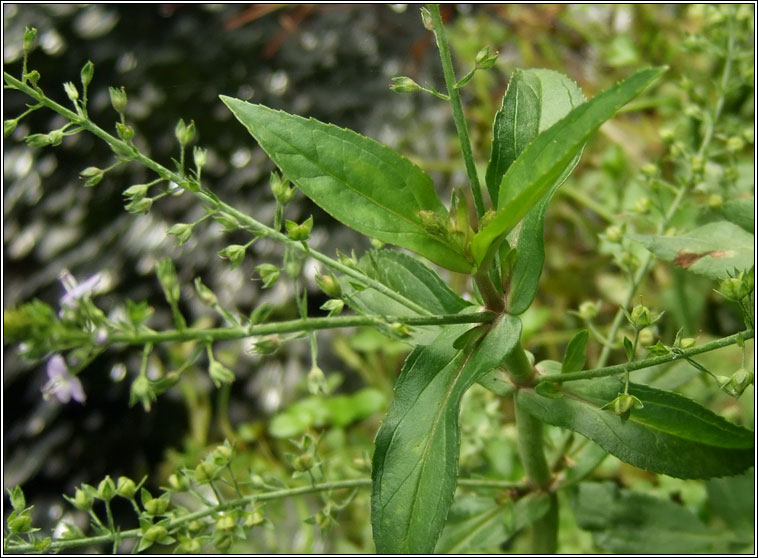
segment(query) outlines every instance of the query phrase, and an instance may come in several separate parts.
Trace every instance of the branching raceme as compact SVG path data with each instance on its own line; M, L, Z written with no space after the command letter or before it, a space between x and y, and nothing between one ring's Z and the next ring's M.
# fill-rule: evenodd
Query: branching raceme
M492 149L484 180L492 205L485 204L459 92L477 71L493 67L497 56L482 48L468 74L457 81L439 6L422 7L423 24L436 36L447 90L444 94L402 76L392 81L395 92L424 91L450 103L473 200L471 212L466 192L456 190L448 208L440 199L428 174L389 148L349 130L222 96L223 101L284 174L272 174L271 187L277 206L274 226L265 225L223 201L202 183L206 151L195 146L189 173L185 154L195 135L194 123L176 125L180 156L173 171L138 151L126 115L127 93L111 87L111 103L119 115L114 136L89 120L86 92L95 72L90 62L81 71L82 94L70 81L64 87L74 111L50 100L39 85L40 75L27 69L27 55L34 48L35 30L25 33L22 78L4 74L5 86L33 99L28 111L5 124L6 137L29 112L45 107L69 120L61 129L26 137L29 146L59 146L64 136L87 131L109 144L118 161L109 167L84 169L85 187L93 187L116 165L136 162L158 175L153 182L129 187L124 193L131 213L143 213L176 188L185 189L200 200L207 214L195 223L177 223L168 230L181 246L197 225L212 217L228 230L243 229L253 236L247 244L226 246L219 255L237 267L258 237L271 238L286 247L284 267L264 263L255 267L266 289L278 281L282 270L297 284L304 258L312 258L331 270L316 279L329 298L326 317L308 317L305 293L296 288L299 319L269 323L270 308L263 305L246 317L222 307L213 291L196 279L197 297L224 319L224 328L189 327L179 308L180 286L173 263L164 259L155 268L176 328L157 332L147 325L153 311L144 303L126 303L121 318L108 317L92 300L100 285L98 275L80 284L70 275L62 278L67 292L59 313L39 300L5 312L6 342L20 342L24 357L47 360L51 380L44 393L64 401L85 399L77 374L111 345L143 345L142 364L130 394L148 410L160 394L181 381L183 367L156 380L147 377L148 360L157 344L193 342L196 349L187 367L206 353L210 378L221 389L236 377L212 352L215 342L252 338L259 353L270 354L285 340L308 337L313 361L308 383L314 394L325 391L314 332L321 329L369 326L414 345L395 386L394 399L377 433L370 478L328 480L310 434L299 440L290 467L309 484L290 487L275 486L260 477L244 478L233 466L235 444L221 444L195 468L178 470L157 498L127 477L79 487L69 502L91 516L92 536L67 523L57 540L37 535L21 488L10 489L13 511L7 520L6 552L56 551L108 543L116 553L130 539L138 552L155 545L174 545L178 552L198 552L208 543L223 551L245 537L245 530L264 524L263 503L315 492L323 495L324 508L309 520L325 530L352 498L337 503L332 491L371 488L372 527L377 550L382 553L434 553L458 487L505 490L512 500L542 498L540 506L527 506L522 525L531 527L534 552L553 553L558 549L558 491L580 480L561 471L573 434L549 467L542 436L547 423L581 434L605 450L581 475L587 476L606 453L648 470L685 479L738 474L752 465L753 434L682 395L630 382L630 372L684 360L715 378L719 388L737 398L754 380L744 364L733 376L716 376L691 357L753 339L752 297L752 237L735 246L732 227L748 232L725 219L709 241L727 238L734 258L718 262L715 243L700 251L669 248L667 243L685 238L663 234L700 177L729 89L735 46L731 11L720 98L706 121L707 129L653 235L628 235L650 250L630 273L632 287L604 336L593 322L598 308L588 302L576 313L588 326L570 340L562 363L535 362L522 346L521 316L534 302L545 257L544 226L547 204L577 164L594 131L660 78L666 68L646 68L588 100L574 81L551 69L514 70L494 124ZM656 256L721 280L719 292L740 306L746 330L701 344L678 334L671 346L643 342L662 314L632 303ZM519 453L526 481L458 478L459 414L464 393L476 382L514 401ZM473 304L459 295L420 259L389 249L334 259L308 246L313 218L301 223L285 220L283 211L295 192L290 183L342 223L374 239L410 250L442 267L471 276ZM109 502L115 497L130 500L141 527L122 531L114 522ZM634 336L623 341L628 362L606 366L625 316ZM594 369L584 370L590 332L604 347ZM648 174L659 187L664 182L653 168ZM505 382L495 383L493 374L505 371ZM346 304L357 314L339 316ZM618 242L623 231L606 232ZM687 239L703 239L696 228ZM644 344L648 357L637 358Z

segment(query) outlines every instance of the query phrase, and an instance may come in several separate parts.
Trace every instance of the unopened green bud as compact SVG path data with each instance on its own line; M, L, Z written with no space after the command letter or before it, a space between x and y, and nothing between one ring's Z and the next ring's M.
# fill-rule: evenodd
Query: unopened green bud
M475 59L475 65L477 69L488 69L494 66L498 56L498 52L491 56L490 52L489 47L485 46L477 52Z
M109 92L111 103L113 107L119 114L123 113L126 107L127 103L127 95L123 86L119 89L113 87L109 87Z
M177 123L175 130L175 135L180 145L185 146L191 142L194 137L195 133L195 126L194 121L191 121L189 125L186 125L182 118Z
M257 353L263 355L270 355L276 352L281 346L281 342L278 336L271 336L259 340L254 343L254 346Z
M598 308L596 303L591 301L586 301L581 303L579 307L579 314L581 318L588 321L593 319L597 316L598 312Z
M18 123L18 119L10 119L4 121L4 137L7 137L13 133L17 127Z
M301 224L295 222L290 220L286 220L285 225L289 237L293 240L305 241L309 238L313 225L313 217L309 215L309 218Z
M674 139L675 135L673 129L668 127L664 127L659 130L659 134L661 139L664 143L671 143Z
M70 100L75 103L79 99L79 94L77 89L75 85L71 82L66 82L63 86L66 94L69 99Z
M206 483L214 479L218 474L220 470L215 464L207 461L203 461L195 468L194 473L195 481L200 484Z
M621 418L623 423L627 420L634 409L640 409L644 408L643 403L635 396L628 394L618 394L617 398L600 408L604 410L606 409L610 410Z
M268 288L275 284L278 281L281 271L278 267L272 264L264 263L255 267L256 272L260 275L263 282L263 288Z
M433 22L432 17L428 9L422 6L421 11L422 22L424 27L429 31L433 31Z
M684 106L683 111L685 115L691 118L699 120L703 118L703 114L701 108L694 104L691 103Z
M216 447L210 456L215 464L221 466L226 466L231 460L234 454L234 450L232 446L226 443Z
M175 268L171 259L167 258L162 258L156 265L156 273L163 290L166 298L169 304L173 305L177 303L180 297L180 288Z
M754 142L754 129L752 128L745 128L742 133L742 139L749 144L753 144Z
M312 455L308 454L303 454L296 457L293 462L293 467L296 471L303 472L308 471L314 467L315 461Z
M337 315L341 313L343 309L345 304L343 300L335 299L330 299L323 304L320 309L327 311L329 316Z
M315 279L318 286L327 296L334 298L340 298L342 294L342 290L339 282L330 271L325 274L317 274Z
M136 486L135 482L131 478L121 476L118 480L116 490L116 494L124 498L129 499L133 498L136 491Z
M146 411L150 412L151 404L157 397L149 379L145 376L139 375L132 383L130 390L130 406L135 404L137 401L141 402Z
M180 492L185 491L189 488L189 484L186 477L182 474L172 473L168 479L168 483L172 490Z
M198 170L202 169L205 165L207 161L207 149L202 148L196 145L193 150L193 158L195 166Z
M679 343L679 347L683 349L687 349L693 347L696 343L696 339L687 337L688 338L684 338L680 339Z
M145 184L137 184L129 187L123 193L124 197L132 199L140 199L145 197L149 189L149 185Z
M80 178L86 179L84 185L86 187L92 187L98 184L102 180L104 176L104 172L102 169L95 167L89 167L80 172Z
M235 518L231 515L223 515L217 519L215 524L215 528L219 530L226 531L230 531L236 527L236 523Z
M652 207L652 200L646 197L642 197L635 202L634 211L641 214L645 214L649 212Z
M124 124L120 122L117 122L116 125L117 134L123 141L128 142L134 137L134 129L130 126Z
M165 526L159 525L153 525L146 530L142 536L146 541L153 542L158 541L162 539L167 536L168 532Z
M233 541L233 534L229 532L225 531L219 531L214 535L213 539L213 543L215 548L220 551L226 551L230 548Z
M219 388L224 384L230 384L235 380L235 376L234 372L219 362L215 360L209 364L209 375L216 387Z
M222 226L225 231L229 232L235 230L239 228L239 223L236 218L228 215L222 214L214 214L213 219Z
M694 155L690 160L691 167L693 173L699 174L703 172L705 168L705 161L704 157L698 155Z
M733 153L741 151L745 146L745 142L740 136L734 136L727 139L726 146L728 151Z
M26 80L28 80L32 85L36 86L39 81L40 77L41 77L39 72L40 71L34 70L30 72L29 72L24 76Z
M186 527L188 531L194 533L199 531L204 528L206 524L202 520L196 519L186 523Z
M162 498L152 498L147 500L143 502L143 506L147 514L155 516L164 514L168 508L169 504L169 500L165 498L161 497Z
M150 211L153 201L151 198L146 198L142 199L136 199L130 203L124 208L131 213L136 214L146 213Z
M23 48L24 52L28 53L34 50L36 43L37 29L32 27L33 28L26 27L24 32L23 39Z
M218 252L219 256L230 261L232 269L238 267L242 262L245 256L246 249L245 246L233 244L228 246L224 248Z
M243 523L245 527L250 528L257 526L262 524L265 520L264 516L260 510L255 510L245 513L244 516Z
M186 243L191 236L193 228L192 225L184 223L177 223L168 228L167 234L176 237L177 245L182 245Z
M195 279L194 283L196 291L201 301L205 304L209 306L215 306L218 302L216 295L211 291L211 289L204 284L199 277Z
M20 511L26 508L26 500L23 491L19 485L11 489L8 489L9 499L10 497L11 505L14 510Z
M7 524L8 528L11 533L24 533L28 532L31 528L32 523L31 521L32 519L30 513L21 513L7 520Z
M723 391L731 396L736 398L740 397L749 385L753 384L754 380L754 372L748 370L744 368L740 368L730 377L725 379L728 381L720 381L720 386Z
M649 177L655 177L658 173L658 166L652 163L647 163L641 168L641 172L645 175Z
M293 197L295 192L294 188L290 187L290 182L275 172L272 172L270 176L270 181L269 183L273 194L278 203L283 206L288 204Z
M91 491L84 488L77 488L74 496L71 502L77 509L87 511L91 509L94 501L94 496Z
M307 386L309 393L315 395L320 393L324 394L328 393L328 385L323 371L319 367L314 365L309 372L306 379Z
M651 345L654 339L653 331L649 329L643 329L639 334L638 340L641 345L645 347Z
M735 301L739 301L749 296L753 290L754 286L754 279L751 273L740 272L736 277L732 277L722 280L719 289L720 293L726 298Z
M627 317L632 326L637 330L641 330L654 324L662 317L663 313L653 314L647 307L638 304L633 307L631 314L627 314Z
M622 239L623 236L622 229L617 226L613 225L606 228L605 233L606 239L610 242L615 243L619 243Z
M402 338L406 338L410 336L412 331L410 327L406 324L401 323L397 322L393 322L395 323L390 324L390 329L397 335Z
M89 60L82 68L80 75L82 84L85 90L91 82L94 74L94 64Z
M396 92L403 93L413 92L421 90L421 87L412 79L408 77L404 76L393 77L390 86L391 90Z

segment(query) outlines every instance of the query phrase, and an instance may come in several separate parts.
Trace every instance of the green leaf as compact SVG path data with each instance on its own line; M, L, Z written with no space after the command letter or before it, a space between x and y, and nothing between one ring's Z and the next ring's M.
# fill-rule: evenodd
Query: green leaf
M434 271L417 259L395 250L382 249L365 254L359 262L358 266L361 271L434 315L455 314L472 305L455 294ZM356 289L347 278L341 277L340 282L347 303L355 310L367 314L406 317L420 316L419 312L371 288ZM434 326L414 327L413 342L430 342L440 329Z
M581 330L570 340L567 346L561 368L561 373L577 372L583 369L586 359L586 348L589 335L588 330Z
M490 330L470 356L451 347L453 341L471 326L448 326L430 346L416 348L407 359L395 388L395 397L376 437L373 461L372 523L377 552L384 554L401 553L431 553L443 527L456 487L459 445L458 415L461 398L466 390L483 375L497 366L516 344L520 335L520 320L511 316L505 316L493 324Z
M552 70L535 69L531 70L516 70L512 76L500 110L495 117L492 153L486 176L486 182L493 204L497 206L500 183L507 169L533 139L586 99L574 80ZM574 159L536 207L532 208L526 216L517 240L517 254L511 278L509 312L513 314L521 314L529 307L536 294L544 259L544 219L551 198L576 165L580 157L579 152Z
M729 200L724 202L721 208L721 212L727 220L739 226L748 232L753 233L755 229L755 200L752 195L750 198Z
M574 81L559 72L546 69L534 69L524 70L516 69L512 75L500 109L496 115L493 130L494 134L490 159L486 173L486 184L493 203L497 208L500 185L504 174L525 148L538 134L552 126L572 109L585 101L585 97Z
M752 268L754 260L754 235L735 224L725 221L719 221L701 226L685 234L674 236L663 236L630 234L626 237L641 243L658 258L693 272L714 279L722 279L735 269L744 270Z
M747 541L751 541L754 527L755 482L753 470L743 475L712 479L706 483L709 509L724 520L727 528L740 535Z
M615 554L688 554L712 551L712 545L720 538L717 534L709 532L697 516L687 508L670 500L664 500L648 494L619 489L613 482L600 483L580 483L572 505L579 527L593 532L595 542L602 550Z
M352 131L221 95L222 100L288 178L319 206L342 223L368 236L412 250L445 267L463 273L471 272L473 266L456 246L442 235L433 235L425 227L419 215L422 210L446 219L447 212L435 193L432 181L421 169L388 147Z
M469 495L456 500L450 509L450 513L435 550L439 554L458 554L498 550L498 546L511 535L506 526L506 522L509 506L498 502L491 498Z
M531 414L544 422L575 431L591 439L607 451L625 462L647 470L680 478L707 478L741 473L753 464L753 447L754 433L727 421L694 401L672 392L663 391L641 385L630 384L629 394L639 399L645 407L633 410L625 424L615 414L600 408L623 392L623 383L615 379L594 380L573 382L563 387L564 398L558 399L546 399L530 389L521 389L517 395L519 403Z
M529 212L560 178L589 138L605 121L614 116L617 111L646 88L664 72L666 68L650 68L639 72L575 108L564 118L537 136L509 167L500 184L498 198L498 213L492 221L474 236L471 247L476 263L480 264L485 258L491 246L504 237Z

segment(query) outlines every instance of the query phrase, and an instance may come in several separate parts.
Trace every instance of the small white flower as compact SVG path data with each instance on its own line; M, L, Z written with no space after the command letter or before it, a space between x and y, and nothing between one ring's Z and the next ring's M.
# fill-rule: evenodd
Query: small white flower
M76 307L77 301L83 297L97 292L104 287L105 277L103 273L97 273L81 283L80 285L69 271L64 270L59 277L67 293L61 298L61 305L65 307Z
M47 369L48 381L42 388L43 396L46 400L53 396L57 398L61 403L67 403L72 399L80 403L85 403L86 397L81 382L77 377L70 374L66 366L65 361L61 355L56 354L47 362Z

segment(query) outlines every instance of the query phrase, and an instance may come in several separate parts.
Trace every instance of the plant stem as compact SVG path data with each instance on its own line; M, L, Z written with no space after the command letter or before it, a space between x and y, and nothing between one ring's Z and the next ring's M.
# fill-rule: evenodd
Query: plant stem
M734 48L734 33L732 16L730 14L729 25L729 37L725 62L720 85L720 95L714 107L713 113L700 146L697 152L697 156L702 157L705 153L712 140L717 122L720 117L725 101L725 93L730 78ZM631 303L640 284L647 274L654 259L652 253L648 252L634 277L632 284L623 306L618 309L613 321L607 338L609 343L604 345L600 356L597 362L597 367L602 367L607 363L616 335L624 317L624 311ZM682 201L685 193L689 191L690 183L681 186L678 190L676 196L663 219L657 228L655 235L661 235L674 215Z
M738 339L753 339L755 330L749 329L717 340L687 349L679 350L675 353L650 358L586 371L552 375L540 379L560 383L565 382L612 376L628 371L633 371L663 364L690 357L695 355L738 343Z
M476 168L465 118L455 76L446 33L437 3L429 5L437 45L440 55L443 72L461 148L478 218L482 217L484 213L484 207L479 179Z
M477 313L412 317L374 316L342 316L307 318L253 325L246 327L206 328L189 328L181 330L172 330L114 334L109 339L109 343L137 344L200 340L207 342L238 339L255 336L296 332L311 331L323 329L365 326L373 326L395 322L415 326L472 323L491 323L497 316L491 312L475 312Z
M107 143L118 153L129 153L132 159L153 171L164 180L171 181L190 191L207 204L221 213L234 218L248 228L258 232L296 250L303 252L331 268L351 277L368 287L372 288L422 315L429 315L430 312L418 304L387 287L356 269L331 258L309 247L302 242L293 240L273 228L269 227L222 201L215 195L204 189L194 190L188 187L190 183L187 178L173 172L141 153L133 146L113 136L88 119L84 119L70 110L48 98L42 93L4 72L4 78L8 88L19 90L40 103L68 119Z

